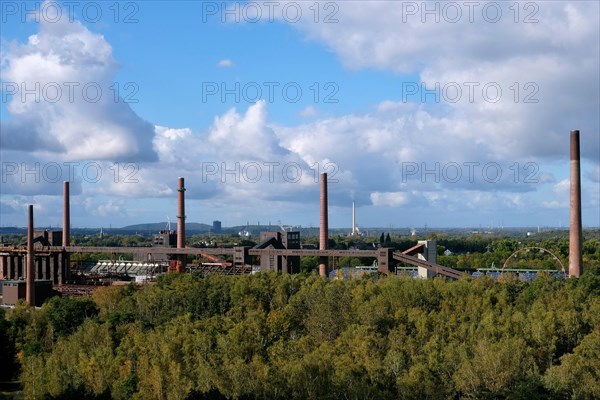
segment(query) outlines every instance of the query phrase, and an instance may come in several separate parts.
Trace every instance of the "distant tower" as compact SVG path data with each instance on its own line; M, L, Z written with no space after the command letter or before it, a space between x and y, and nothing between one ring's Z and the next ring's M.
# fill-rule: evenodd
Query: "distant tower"
M355 202L353 199L352 204L352 230L351 235L354 236L356 235L356 221L355 206Z

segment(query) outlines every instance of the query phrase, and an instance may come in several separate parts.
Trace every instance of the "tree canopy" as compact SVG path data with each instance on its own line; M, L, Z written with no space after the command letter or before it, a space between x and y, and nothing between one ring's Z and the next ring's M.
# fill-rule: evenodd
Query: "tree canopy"
M90 300L55 298L38 310L20 304L5 316L0 312L0 348L3 362L12 358L18 364L27 399L65 398L164 399L501 399L592 399L600 397L600 272L590 268L582 278L564 281L542 275L530 284L509 278L496 282L488 278L449 281L370 276L350 281L329 281L313 274L283 275L268 273L235 277L168 274L153 285L99 288Z

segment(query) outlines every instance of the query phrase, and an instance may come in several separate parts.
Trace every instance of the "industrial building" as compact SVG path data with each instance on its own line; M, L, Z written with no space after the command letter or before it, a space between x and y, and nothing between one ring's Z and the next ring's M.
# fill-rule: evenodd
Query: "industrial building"
M23 297L21 281L25 280L25 298L30 305L39 304L40 299L44 297L44 290L38 293L38 287L48 287L45 282L64 287L70 276L71 255L85 253L101 253L110 255L109 262L97 264L97 271L115 269L128 273L148 275L156 272L156 262L159 266L168 265L168 272L187 272L188 256L223 256L232 258L231 263L215 262L219 266L216 271L227 271L231 273L252 273L254 259L260 259L260 270L287 273L296 273L300 271L300 257L311 256L319 258L319 274L324 277L328 276L330 260L336 257L367 257L375 259L379 273L387 274L394 271L395 264L404 263L416 267L418 277L426 278L438 276L454 279L462 278L466 274L437 264L437 253L435 241L422 241L412 248L404 252L395 252L388 248L381 248L369 250L342 250L328 249L328 210L327 173L322 173L320 177L320 228L318 249L301 248L299 232L278 231L261 233L259 244L253 247L241 246L230 248L192 248L186 246L185 233L185 193L184 178L178 178L177 219L177 231L163 231L153 237L152 247L108 247L72 246L70 242L70 211L69 182L64 182L63 221L63 232L34 231L33 204L28 207L27 247L0 247L0 280L5 281L9 301ZM571 199L569 277L579 277L582 273L582 242L579 131L571 131ZM116 265L115 254L132 254L134 261ZM214 221L213 227L220 226L220 221ZM353 233L357 231L353 220Z
M296 231L290 232L286 231L282 232L277 231L275 232L262 232L260 235L260 242L252 248L253 250L274 249L282 250L283 249L301 249L300 237L300 233ZM285 273L296 273L300 272L300 256L289 256L269 254L269 255L260 256L260 271L273 271Z

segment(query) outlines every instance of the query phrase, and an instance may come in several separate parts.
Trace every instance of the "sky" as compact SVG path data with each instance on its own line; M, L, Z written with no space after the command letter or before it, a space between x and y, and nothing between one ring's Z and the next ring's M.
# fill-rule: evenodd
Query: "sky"
M456 1L258 1L254 2L194 1L95 1L39 2L1 1L0 92L0 227L26 226L26 205L34 204L36 226L61 226L63 180L71 181L71 223L73 227L119 227L138 223L176 221L177 177L186 178L186 220L209 224L218 219L226 226L257 224L319 226L319 173L329 173L329 226L339 228L351 226L351 204L355 199L358 227L567 227L569 219L569 131L580 130L583 225L600 227L600 3L595 1Z

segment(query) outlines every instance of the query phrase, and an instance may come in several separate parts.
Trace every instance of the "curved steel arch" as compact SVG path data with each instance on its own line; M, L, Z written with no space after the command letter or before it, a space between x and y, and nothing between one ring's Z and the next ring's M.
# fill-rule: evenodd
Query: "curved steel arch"
M559 264L561 268L562 272L566 274L565 266L562 262L559 257L549 250L545 248L534 246L530 246L532 247L526 247L519 249L515 251L507 258L503 264L502 269L503 270L505 269L509 261L520 252L524 251L535 250L539 250L543 252L545 252L551 255Z

